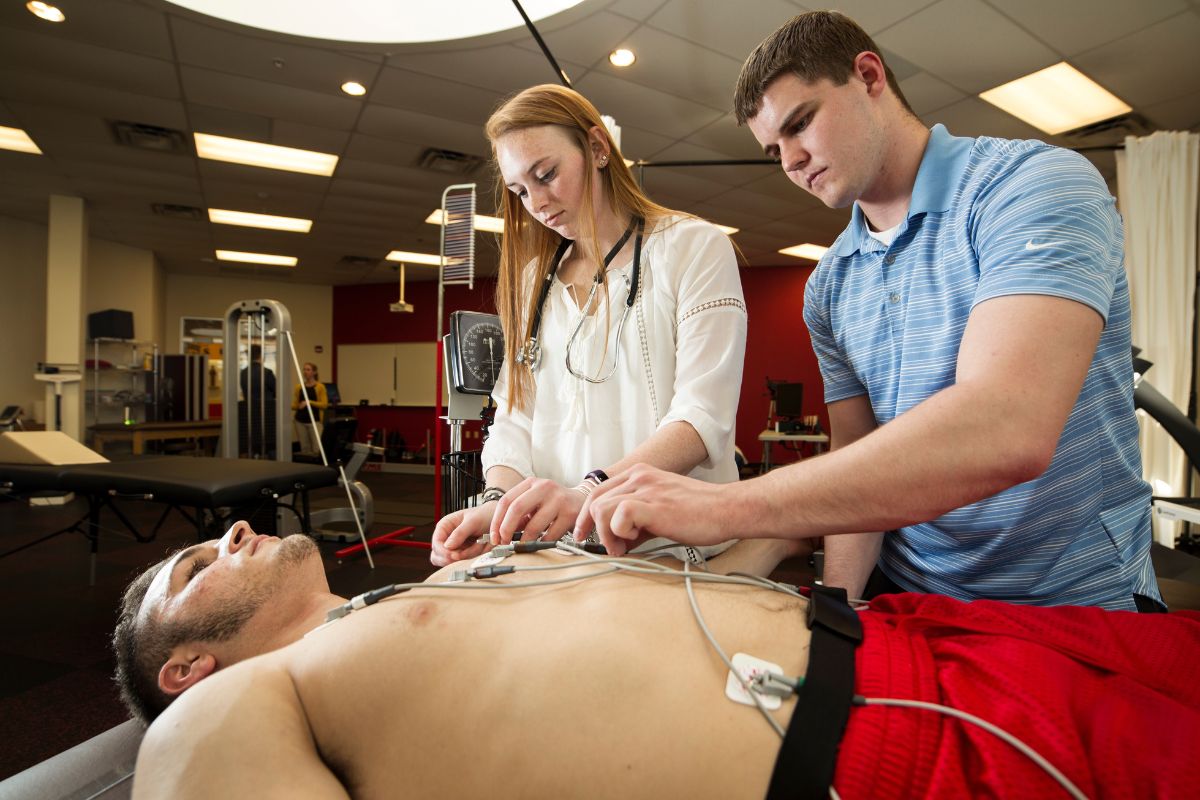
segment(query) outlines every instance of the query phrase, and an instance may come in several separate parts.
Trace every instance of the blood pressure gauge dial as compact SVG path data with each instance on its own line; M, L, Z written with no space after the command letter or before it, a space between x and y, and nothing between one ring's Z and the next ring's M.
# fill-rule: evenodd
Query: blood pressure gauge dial
M500 373L504 355L504 339L498 317L493 314L465 311L455 311L451 315L449 351L451 371L455 387L460 392L469 394L486 395L490 394Z

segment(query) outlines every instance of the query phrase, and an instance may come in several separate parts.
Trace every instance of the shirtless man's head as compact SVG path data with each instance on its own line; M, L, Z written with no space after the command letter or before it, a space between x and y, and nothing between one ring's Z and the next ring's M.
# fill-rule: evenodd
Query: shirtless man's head
M343 601L330 593L317 545L305 535L282 538L256 535L246 522L238 522L220 539L203 542L172 554L136 578L124 593L113 641L117 664L117 678L123 700L134 715L148 724L179 694L218 669L291 643L319 624L327 610Z

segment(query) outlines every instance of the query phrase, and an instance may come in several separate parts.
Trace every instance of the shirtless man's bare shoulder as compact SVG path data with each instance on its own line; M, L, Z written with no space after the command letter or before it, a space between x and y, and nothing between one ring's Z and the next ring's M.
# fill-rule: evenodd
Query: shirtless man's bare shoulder
M267 654L214 674L185 693L149 728L140 748L134 790L134 798L199 798L222 797L291 798L348 798L342 784L319 757L292 679L286 667L285 650Z

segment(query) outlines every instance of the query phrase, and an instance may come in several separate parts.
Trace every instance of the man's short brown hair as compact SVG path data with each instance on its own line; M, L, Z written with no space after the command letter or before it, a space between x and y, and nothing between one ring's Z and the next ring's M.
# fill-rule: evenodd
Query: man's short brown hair
M799 15L791 19L755 48L743 66L735 89L734 110L738 124L743 125L758 114L767 86L787 71L809 84L824 78L839 86L846 84L852 73L856 56L865 51L875 52L883 63L888 85L906 110L915 115L899 87L892 70L887 65L879 48L865 31L851 19L835 11L815 11Z
M113 638L113 647L117 665L116 678L123 702L134 717L147 725L165 709L171 700L158 686L158 672L170 655L171 645L164 641L154 620L140 619L141 605L154 577L173 558L173 553L137 577L124 591Z
M147 725L166 709L176 697L161 690L158 680L160 671L177 646L191 642L226 642L237 636L259 607L269 599L269 590L244 594L245 602L225 606L206 613L194 613L169 621L153 610L142 614L142 606L147 592L156 575L170 563L180 548L135 578L124 592L113 638L113 646L117 666L115 678L123 701L133 716Z

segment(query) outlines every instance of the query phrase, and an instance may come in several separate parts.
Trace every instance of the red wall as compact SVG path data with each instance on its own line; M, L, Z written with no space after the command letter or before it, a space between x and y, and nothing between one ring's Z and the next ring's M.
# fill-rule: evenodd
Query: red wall
M765 379L804 382L804 413L820 415L823 428L828 430L821 378L802 315L804 285L813 267L747 267L740 271L749 315L748 341L737 421L736 442L750 462L760 461L762 450L756 436L765 428L768 406ZM388 307L399 296L397 283L333 287L333 375L337 376L337 345L434 340L436 333L437 283L419 282L406 285L406 300L416 308L412 314L393 314ZM420 449L439 423L432 408L373 407L359 410L359 438L364 440L371 427L401 432L410 451ZM476 310L494 312L494 280L483 279L471 290L461 286L446 287L444 331L452 310ZM775 463L786 463L795 456L776 445L773 455ZM464 446L471 448L476 444L470 433L478 430L478 423L468 424ZM357 400L346 396L343 401L352 405Z
M803 383L803 410L805 414L819 414L823 430L828 431L828 420L823 399L823 386L808 332L802 317L804 286L814 267L750 267L740 270L748 314L748 340L737 420L736 442L750 462L761 461L762 447L756 436L766 427L769 399L765 379ZM773 463L787 463L795 459L795 455L776 444L773 451Z
M412 313L392 313L389 307L399 296L398 283L334 286L333 295L332 330L332 360L334 380L337 381L337 349L339 345L404 342L430 342L436 339L437 282L425 281L406 284L405 300L415 307ZM398 407L374 406L356 410L358 419L357 438L364 441L372 428L401 434L409 451L417 451L426 444L427 436L432 443L438 424L443 427L443 441L446 437L445 423L438 420L433 407ZM446 333L450 311L473 310L494 312L494 279L476 279L474 290L463 286L446 286L442 332ZM469 422L464 426L465 448L474 450L478 445L479 422ZM345 404L355 404L358 398L342 397ZM429 364L430 375L436 374L436 364Z

